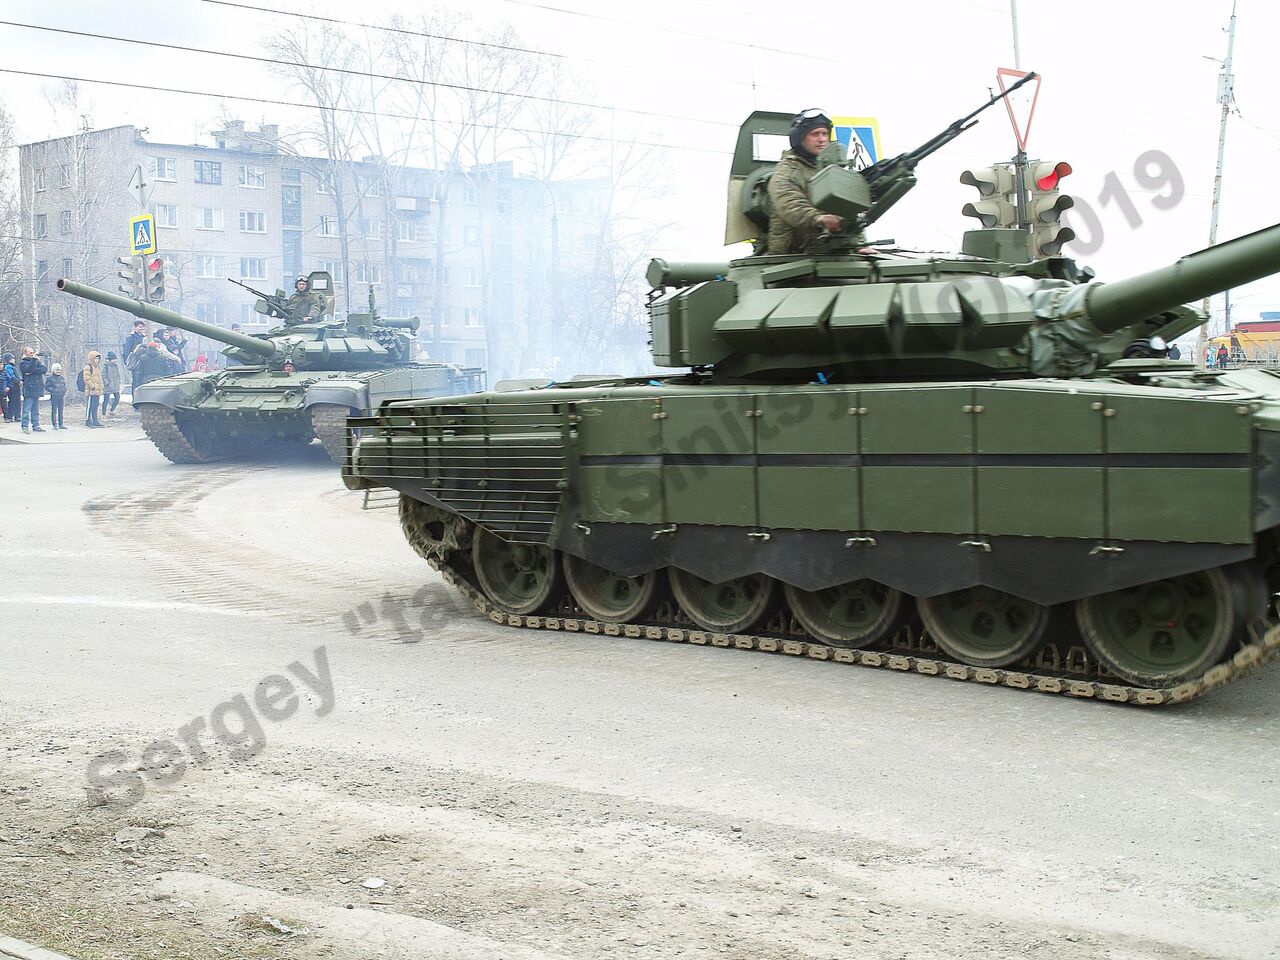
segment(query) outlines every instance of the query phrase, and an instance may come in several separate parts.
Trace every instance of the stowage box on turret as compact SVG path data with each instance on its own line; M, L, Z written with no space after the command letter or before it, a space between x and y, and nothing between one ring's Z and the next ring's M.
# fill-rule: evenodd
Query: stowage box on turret
M168 459L179 464L207 462L264 443L321 441L330 458L340 463L345 453L347 417L367 414L389 397L432 397L483 388L483 372L410 358L418 318L380 318L370 290L369 312L349 314L344 322L325 314L299 323L286 314L282 295L266 296L256 305L259 312L285 321L262 336L252 336L188 318L167 309L62 278L56 285L64 292L119 309L164 326L176 327L228 344L223 353L232 362L222 371L186 373L149 381L138 388L132 398L147 436ZM333 288L328 272L312 272L307 286L320 297Z
M652 262L651 339L656 364L680 369L669 377L558 384L544 389L386 403L370 418L342 473L349 488L389 487L400 492L402 526L411 544L500 622L769 650L1083 697L1152 704L1189 700L1280 654L1268 600L1280 585L1280 378L1262 369L1205 372L1165 358L1165 342L1194 329L1203 318L1183 303L1280 271L1280 225L1201 251L1148 273L1104 285L1062 255L1029 262L1025 235L1011 230L974 230L959 255L864 247L854 236L908 190L925 148L858 172L833 164L831 181L859 177L865 190L838 185L813 198L836 197L847 230L818 237L802 253L707 264ZM731 174L728 240L760 239L768 226L765 184L774 160L754 148L788 131L789 115L756 113L741 128Z

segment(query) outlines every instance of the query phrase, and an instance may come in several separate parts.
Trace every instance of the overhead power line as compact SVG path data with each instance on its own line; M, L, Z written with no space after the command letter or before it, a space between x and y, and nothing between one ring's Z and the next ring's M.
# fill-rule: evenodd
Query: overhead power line
M48 26L4 20L0 20L0 26L4 26L114 42L131 44L180 52L223 57L295 69L299 68L356 77L473 93L479 93L582 108L626 113L650 117L712 124L724 126L737 126L721 121L712 121L695 117L674 115L655 111L641 110L512 91L497 90L443 81L428 80L319 64L286 61L276 58L233 51L226 51Z
M345 107L328 107L310 103L146 84L0 67L0 73L22 76L102 85L121 88L288 107L322 112L378 118L420 121L425 118L412 115ZM605 137L502 125L431 119L431 122L447 126L468 127L512 133L574 139L591 142L618 144L618 138ZM623 140L622 143L666 149L722 155L730 155L732 151L714 149L683 144L672 144L653 141Z
M377 30L393 34L413 36L472 45L553 58L565 59L565 55L556 53L494 42L463 38L406 28L355 21L323 16L313 13L259 6L225 0L201 0L205 3L251 11L294 17L312 21Z

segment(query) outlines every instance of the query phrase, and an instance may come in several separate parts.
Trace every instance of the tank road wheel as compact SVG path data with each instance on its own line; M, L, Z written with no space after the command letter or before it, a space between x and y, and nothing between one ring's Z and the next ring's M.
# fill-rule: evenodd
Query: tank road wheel
M320 440L326 453L334 463L342 464L346 454L347 418L356 412L350 408L339 404L316 403L310 407L312 427L316 437Z
M402 493L399 499L398 510L402 531L412 548L424 559L447 559L453 552L466 549L469 545L470 529L469 523L463 517L412 498Z
M765 574L754 574L720 583L713 583L679 569L671 568L669 577L674 595L681 608L697 625L708 631L724 633L740 633L750 629L762 620L772 607L776 591L776 582Z
M650 612L661 597L661 571L653 571L633 577L622 576L583 559L565 554L563 559L564 571L569 589L576 602L592 618L602 622L623 623L641 620Z
M544 545L510 543L478 527L473 537L472 548L473 566L481 588L492 603L507 614L528 615L544 611L559 601L563 593L563 576L554 551Z
M200 438L193 433L182 429L173 410L158 403L145 403L139 405L141 425L148 438L167 459L177 464L205 463L219 458L224 453L213 440Z
M1050 617L1050 608L983 586L976 586L938 596L918 600L917 605L930 637L948 654L962 663L974 666L994 668L1013 666L1040 646Z
M866 578L820 590L806 591L788 584L784 586L785 596L792 612L806 631L818 640L836 646L854 648L869 646L893 636L906 620L911 603L900 591Z
M1091 650L1114 674L1133 684L1160 688L1171 687L1200 675L1220 660L1240 624L1237 595L1227 574L1222 569L1211 569L1082 599L1075 604L1079 628Z

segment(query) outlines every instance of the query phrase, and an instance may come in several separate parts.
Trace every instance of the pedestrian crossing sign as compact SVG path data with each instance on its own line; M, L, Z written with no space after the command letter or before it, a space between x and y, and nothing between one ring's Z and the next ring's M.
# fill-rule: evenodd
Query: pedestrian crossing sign
M834 138L844 146L848 160L853 169L864 169L876 163L881 156L878 124L876 118L862 117L833 117Z
M156 253L155 230L155 224L154 215L146 214L133 217L130 221L130 247L132 255L149 255Z

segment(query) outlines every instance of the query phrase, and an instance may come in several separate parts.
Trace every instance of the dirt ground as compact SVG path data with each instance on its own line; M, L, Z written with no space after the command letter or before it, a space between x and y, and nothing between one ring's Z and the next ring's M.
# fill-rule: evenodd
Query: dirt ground
M80 958L669 958L1260 958L1280 955L1280 858L1276 854L1280 677L1268 672L1185 709L1156 713L750 653L599 637L536 635L499 628L461 605L404 545L390 511L364 511L314 449L295 461L171 468L146 443L0 447L11 504L4 536L19 557L0 601L0 932ZM197 717L214 723L223 705L315 658L322 649L332 670L333 710L299 681L296 713L263 724L260 749L206 736L207 757L160 786L141 756ZM90 761L113 749L146 770L140 802L121 806L86 777Z

